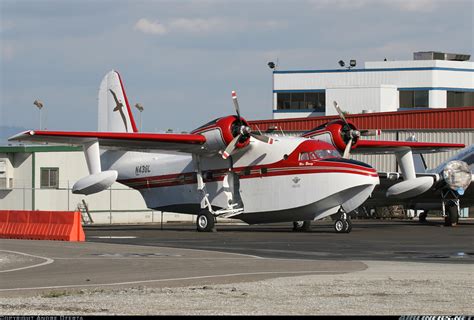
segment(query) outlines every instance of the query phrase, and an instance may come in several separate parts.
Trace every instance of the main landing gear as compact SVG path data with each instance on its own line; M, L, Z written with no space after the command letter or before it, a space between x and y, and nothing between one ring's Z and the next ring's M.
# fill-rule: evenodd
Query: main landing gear
M305 232L310 231L311 227L311 221L294 221L293 224L293 231L298 232Z
M196 222L198 232L214 232L216 231L215 226L215 216L208 211L204 210L198 214Z
M238 191L239 189L239 179L238 175L231 171L226 174L223 180L223 190L228 199L227 207L218 210L214 210L210 202L200 165L200 159L198 155L193 154L193 160L196 168L197 190L201 197L201 204L200 202L201 211L197 217L196 225L199 232L215 232L216 217L229 218L239 214L244 211Z
M340 209L337 214L338 215L334 223L334 228L337 233L350 233L352 229L352 223L349 215L345 213L342 209Z
M455 226L458 224L459 220L459 200L457 199L455 200L448 200L446 204L446 207L447 211L445 214L445 221L444 225L447 226Z

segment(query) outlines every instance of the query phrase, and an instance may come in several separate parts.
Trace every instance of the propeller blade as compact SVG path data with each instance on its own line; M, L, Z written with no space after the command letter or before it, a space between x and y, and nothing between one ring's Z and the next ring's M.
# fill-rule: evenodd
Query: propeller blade
M381 134L381 130L377 129L373 130L360 130L360 135L363 136L377 136Z
M256 139L265 143L271 144L273 143L273 139L270 137L253 133L250 133L250 135Z
M346 146L345 150L344 151L343 158L347 159L349 157L350 149L351 149L353 140L352 137L351 138Z
M232 97L235 109L236 109L236 112L239 119L240 125L242 125L242 122L240 114L239 103L238 105L237 95L235 91L232 91Z
M232 140L223 152L222 155L223 159L227 159L232 153L235 149L238 142L238 141L242 135L240 134L239 134Z
M346 120L344 115L342 111L339 107L336 101L333 101L334 106L339 115L343 121L347 124L348 124L347 120Z

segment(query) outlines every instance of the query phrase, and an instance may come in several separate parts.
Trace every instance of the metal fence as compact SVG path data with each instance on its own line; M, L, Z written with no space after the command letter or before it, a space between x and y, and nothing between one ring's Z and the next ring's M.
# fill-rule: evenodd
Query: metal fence
M144 201L136 190L126 188L110 188L98 194L87 196L72 194L71 188L44 189L23 187L6 190L0 190L0 210L26 210L81 211L85 224L152 224L175 223L196 223L196 215L183 214L147 209ZM374 208L370 212L362 208L351 213L352 217L361 219L386 218L412 219L420 213L412 210L407 210L399 206ZM469 217L469 208L461 210L461 217ZM220 222L240 222L240 220L226 219L219 219ZM442 212L431 212L440 217ZM474 206L471 210L471 216L474 212Z
M165 223L172 222L187 222L194 223L197 218L193 215L189 215L152 210L147 208L144 201L139 193L135 190L128 188L110 188L100 193L88 196L78 195L72 193L72 188L56 188L52 189L38 188L33 188L24 186L5 190L0 190L0 210L42 210L65 211L74 211L79 210L83 212L85 216L86 223L103 224ZM90 215L91 220L86 214L86 210Z

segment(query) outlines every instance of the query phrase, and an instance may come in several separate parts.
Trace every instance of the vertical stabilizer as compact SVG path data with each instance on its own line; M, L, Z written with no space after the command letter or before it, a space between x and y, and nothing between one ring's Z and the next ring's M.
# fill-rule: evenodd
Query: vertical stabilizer
M105 75L100 85L98 99L98 131L107 132L137 132L136 126L120 75L117 71L113 70Z

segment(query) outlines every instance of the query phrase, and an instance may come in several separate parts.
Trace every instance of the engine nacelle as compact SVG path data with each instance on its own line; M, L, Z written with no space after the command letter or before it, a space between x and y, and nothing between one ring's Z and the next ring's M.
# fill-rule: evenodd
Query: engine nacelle
M226 116L228 117L219 118L208 123L191 132L193 134L200 134L206 137L206 142L204 146L207 150L217 152L225 149L240 132L242 126L250 127L247 122L242 117L240 122L237 116ZM241 137L236 145L237 150L238 149L246 147L250 142L250 136L246 135Z
M468 188L471 183L472 179L472 175L470 171L469 167L466 162L458 160L454 160L447 163L443 170L442 174L443 178L447 185L450 189L456 191L459 195L463 195L465 190Z
M386 195L388 198L395 197L403 199L408 198L414 197L420 195L428 190L433 186L434 182L434 177L419 177L417 178L411 179L400 182L392 186L387 190Z
M347 124L342 120L335 120L324 124L303 134L302 136L307 138L311 138L323 141L331 144L341 152L344 152L345 148L351 137L351 133L358 132L357 129L353 123L349 122ZM357 135L353 136L352 149L356 146L359 138Z

